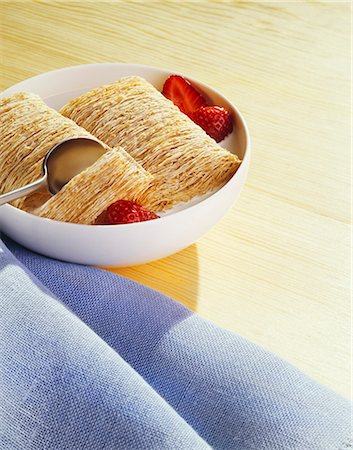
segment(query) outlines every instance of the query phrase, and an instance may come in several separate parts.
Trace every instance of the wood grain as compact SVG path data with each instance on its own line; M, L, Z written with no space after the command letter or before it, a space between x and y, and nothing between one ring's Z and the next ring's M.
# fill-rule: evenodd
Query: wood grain
M349 397L350 313L350 227L350 2L316 2L239 3L227 2L68 2L0 1L1 89L33 75L68 65L107 61L151 64L186 73L219 89L239 106L247 119L252 137L253 159L248 181L239 201L225 219L195 245L164 260L140 267L121 269L117 272L153 287L181 301L207 319L241 334L279 354L318 380Z

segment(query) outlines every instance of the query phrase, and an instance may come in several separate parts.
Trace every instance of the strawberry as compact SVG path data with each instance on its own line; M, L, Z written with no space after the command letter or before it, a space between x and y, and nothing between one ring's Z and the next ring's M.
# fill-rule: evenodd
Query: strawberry
M206 105L206 100L186 79L181 76L177 75L171 75L165 82L162 91L163 95L173 102L185 114L189 115L195 111L202 106Z
M138 204L132 201L124 200L119 200L109 206L105 214L104 222L107 224L124 224L136 222L140 222L159 218L159 216Z
M203 106L190 115L190 118L197 124L211 137L217 142L222 141L227 135L231 133L233 128L232 119L230 114L227 110L222 107L216 106Z

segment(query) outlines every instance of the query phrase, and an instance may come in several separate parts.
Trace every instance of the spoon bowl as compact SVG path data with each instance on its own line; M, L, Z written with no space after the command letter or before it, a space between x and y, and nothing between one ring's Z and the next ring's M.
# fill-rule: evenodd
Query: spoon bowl
M70 139L61 142L54 146L47 154L43 163L43 172L47 174L47 182L48 190L54 195L75 176L93 164L104 154L106 150L102 144L95 140L85 137L80 138Z

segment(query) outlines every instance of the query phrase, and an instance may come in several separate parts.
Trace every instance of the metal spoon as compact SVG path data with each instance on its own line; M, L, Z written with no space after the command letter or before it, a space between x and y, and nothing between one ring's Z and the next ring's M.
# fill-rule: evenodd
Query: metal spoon
M106 150L102 144L91 138L83 137L61 141L48 151L43 162L43 176L34 182L7 193L0 195L0 206L4 204L35 192L45 187L53 194L55 194L76 175L92 165L98 158L104 154Z

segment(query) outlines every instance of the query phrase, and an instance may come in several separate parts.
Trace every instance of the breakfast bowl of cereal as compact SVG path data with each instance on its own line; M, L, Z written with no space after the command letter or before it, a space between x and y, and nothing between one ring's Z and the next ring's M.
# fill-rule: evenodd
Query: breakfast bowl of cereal
M250 158L250 141L246 124L237 108L221 94L203 83L167 70L142 65L122 64L92 64L66 68L43 74L16 84L0 95L0 196L34 182L42 176L43 161L50 150L61 141L74 141L82 138L100 143L105 151L92 165L77 173L54 195L43 185L37 191L0 206L0 231L31 250L61 260L91 265L114 266L131 266L162 258L178 251L195 242L222 218L236 200L246 179Z

